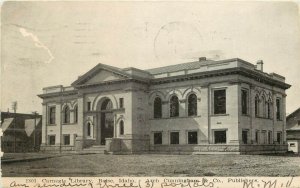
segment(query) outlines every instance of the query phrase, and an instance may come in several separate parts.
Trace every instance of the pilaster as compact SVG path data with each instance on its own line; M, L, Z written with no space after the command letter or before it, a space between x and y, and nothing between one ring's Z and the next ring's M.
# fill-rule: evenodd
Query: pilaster
M47 120L48 116L47 111L47 104L43 104L42 107L42 143L43 145L47 145Z
M78 132L78 136L83 137L84 135L84 103L83 96L81 95L77 97L79 98L77 100L78 106L78 126L81 127L81 131Z

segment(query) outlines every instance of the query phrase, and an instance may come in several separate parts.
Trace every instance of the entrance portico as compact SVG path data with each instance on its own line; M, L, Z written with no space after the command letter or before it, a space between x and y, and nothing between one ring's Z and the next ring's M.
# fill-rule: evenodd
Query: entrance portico
M100 99L97 105L96 116L97 117L96 124L96 136L95 134L96 140L96 144L99 145L105 145L105 139L108 138L113 138L114 136L114 119L113 104L112 102L109 98L105 97L104 97Z

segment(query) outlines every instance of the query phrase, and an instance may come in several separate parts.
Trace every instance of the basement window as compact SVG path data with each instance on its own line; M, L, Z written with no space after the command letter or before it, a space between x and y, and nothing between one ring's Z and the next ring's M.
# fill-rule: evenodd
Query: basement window
M173 144L179 144L179 132L171 132L170 135L170 143Z
M226 144L226 131L224 130L222 131L214 131L214 138L215 144Z
M154 145L161 145L162 143L162 132L155 132L154 135Z
M243 130L242 133L242 138L243 144L247 144L248 140L248 131L247 130Z
M49 145L55 145L55 135L49 135Z
M64 144L65 145L70 145L70 135L65 135L63 136Z
M188 132L188 144L198 144L198 141L197 132L195 131L191 132Z

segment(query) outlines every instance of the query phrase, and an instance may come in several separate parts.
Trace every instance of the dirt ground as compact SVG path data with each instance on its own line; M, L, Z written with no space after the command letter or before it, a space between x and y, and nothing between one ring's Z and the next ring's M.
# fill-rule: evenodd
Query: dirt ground
M157 155L113 155L91 154L89 155L76 155L60 156L53 158L28 162L18 162L6 164L2 164L2 175L5 177L30 177L53 176L58 177L81 176L113 177L124 176L168 176L172 177L177 176L191 176L195 177L200 176L283 176L300 176L300 156L279 156L257 155Z

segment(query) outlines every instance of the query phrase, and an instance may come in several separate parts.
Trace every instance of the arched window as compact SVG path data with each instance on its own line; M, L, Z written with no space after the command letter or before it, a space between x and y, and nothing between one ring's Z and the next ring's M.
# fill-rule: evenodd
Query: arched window
M269 99L267 103L267 118L269 118L270 120L271 116L271 100Z
M262 117L266 117L266 101L264 96L262 96L261 103L261 107L262 115L261 113Z
M124 123L122 119L120 122L120 135L124 135Z
M196 116L197 114L197 96L195 94L191 94L190 96L189 94L188 101L188 116Z
M259 98L257 95L255 98L255 116L258 117L259 113Z
M87 124L87 136L91 136L91 125L89 121Z
M63 115L64 119L63 117L63 123L70 123L70 111L68 106L65 107L63 113L64 111L64 117Z
M101 110L111 110L113 107L112 103L110 99L105 99L102 104L101 106Z
M171 97L170 102L170 117L178 117L179 115L179 102L178 97L174 95L174 96Z
M162 116L162 102L160 98L161 97L156 97L154 101L154 110L153 108L154 112L154 118L161 118Z
M74 123L77 123L78 121L78 106L75 106L74 111Z

